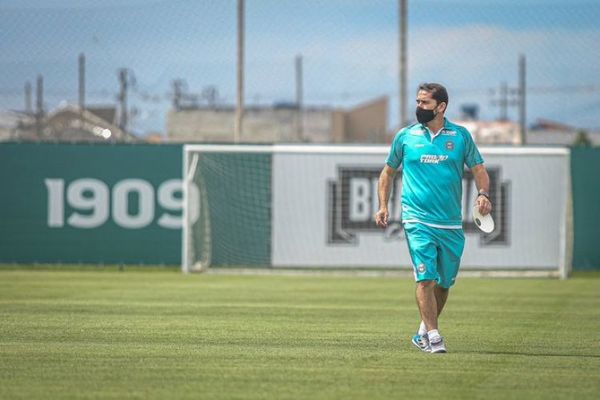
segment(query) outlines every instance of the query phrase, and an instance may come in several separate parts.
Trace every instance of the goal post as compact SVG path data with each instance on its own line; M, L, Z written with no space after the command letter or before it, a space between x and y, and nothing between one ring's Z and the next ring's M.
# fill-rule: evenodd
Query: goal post
M201 271L212 265L229 266L268 266L270 262L270 251L271 165L271 148L267 146L184 145L183 164L184 168L182 254L182 268L184 272Z
M375 226L372 216L377 209L377 180L389 150L389 146L332 145L197 145L183 146L183 204L182 271L189 272L215 267L345 270L412 271L400 218L401 174L397 174L390 202L390 226L384 231ZM571 268L573 232L570 168L570 149L561 147L480 147L491 181L490 193L494 206L495 231L490 234L481 233L473 223L470 211L474 204L476 190L471 172L465 169L463 180L463 225L466 241L460 273L479 273L483 276L538 276L567 277Z

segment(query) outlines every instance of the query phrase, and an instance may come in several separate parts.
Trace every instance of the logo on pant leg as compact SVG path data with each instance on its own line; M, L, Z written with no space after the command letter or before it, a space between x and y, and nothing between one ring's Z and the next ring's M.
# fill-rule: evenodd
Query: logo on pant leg
M426 269L424 264L422 263L418 265L417 269L419 273L424 273Z

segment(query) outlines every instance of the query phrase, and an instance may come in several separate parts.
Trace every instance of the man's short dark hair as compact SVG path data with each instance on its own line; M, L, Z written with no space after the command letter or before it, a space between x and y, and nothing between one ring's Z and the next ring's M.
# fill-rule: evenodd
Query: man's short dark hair
M448 106L448 94L446 89L443 85L436 83L423 83L419 85L418 91L422 90L431 93L433 99L437 101L438 104L442 102L446 103Z

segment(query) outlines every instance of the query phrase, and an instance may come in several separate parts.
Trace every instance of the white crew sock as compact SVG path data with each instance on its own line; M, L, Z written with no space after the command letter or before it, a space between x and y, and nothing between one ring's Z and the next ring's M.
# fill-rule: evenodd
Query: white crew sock
M441 337L437 329L433 329L428 332L429 342L433 341L436 342L433 339Z
M427 329L424 322L422 321L421 320L417 335L423 336L423 335L427 334Z

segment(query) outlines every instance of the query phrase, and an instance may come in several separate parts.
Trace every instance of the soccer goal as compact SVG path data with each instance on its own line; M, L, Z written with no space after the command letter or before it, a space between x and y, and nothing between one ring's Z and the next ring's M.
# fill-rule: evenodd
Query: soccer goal
M388 146L315 145L185 145L183 149L184 199L183 217L182 268L184 272L201 271L211 267L321 269L328 270L412 271L400 216L401 174L397 174L390 202L391 222L385 232L374 225L373 216L377 209L377 181L388 151ZM491 180L490 195L494 205L495 230L488 234L479 231L473 222L470 211L474 205L476 190L472 175L466 170L463 179L463 223L466 239L461 271L490 276L544 276L565 277L570 273L572 241L572 215L569 149L554 147L482 147L481 151Z

